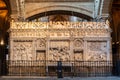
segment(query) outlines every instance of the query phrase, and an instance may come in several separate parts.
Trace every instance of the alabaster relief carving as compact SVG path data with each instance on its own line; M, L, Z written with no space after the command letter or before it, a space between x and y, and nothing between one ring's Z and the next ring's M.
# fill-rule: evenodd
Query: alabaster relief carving
M38 54L36 56L37 60L45 60L45 52L41 52L43 51L35 53Z
M59 28L57 29L66 28L75 28L90 29L108 29L109 28L108 23L102 22L69 22L63 21L65 22L58 22L60 21L56 22L29 22L31 23L27 22L13 22L12 20L11 25L11 29L39 29L54 28Z
M43 38L39 38L41 39L37 39L37 48L45 48L46 46L46 40Z
M92 52L92 51L88 53L88 58L87 56L88 60L89 61L106 61L107 59L107 54L106 53L98 52Z
M106 47L111 45L106 42L109 41L110 41L110 35L111 29L110 31L109 23L101 22L13 22L12 20L10 30L10 36L11 42L10 40L11 51L10 55L11 59L18 60L32 60L34 54L36 56L36 60L46 60L44 59L56 61L61 60L65 61L69 60L74 57L75 60L83 60L85 59L90 61L91 60L107 60L108 57L110 57L110 49L112 48L108 48ZM29 41L13 41L17 39L24 40L28 40L28 38L33 39L33 42ZM93 39L94 37L94 41L92 41ZM71 39L72 37L72 41Z
M74 42L74 46L77 47L83 48L83 43L84 43L82 39L75 39Z
M32 60L33 59L32 54L33 56L32 51L32 47L33 49L32 44L32 42L27 42L21 41L23 42L14 42L13 47L13 53L14 51L12 58L14 60Z
M107 41L92 41L87 43L88 45L88 50L93 51L106 51L107 47Z
M97 61L95 60L100 61L98 60L103 61L107 60L107 42L101 41L90 41L92 42L88 42L87 46L88 52L88 60L93 61Z
M74 55L74 59L78 61L83 61L83 52L82 51L80 52L75 52Z
M10 29L12 32L12 36L15 37L13 36L19 37L17 36L25 37L29 37L27 36L32 37L47 37L45 36L50 35L52 37L62 36L62 37L66 36L64 37L68 36L69 37L71 33L74 36L90 36L88 37L94 36L99 37L97 36L101 37L100 36L108 37L109 36L110 38L109 32L110 34L110 29L107 23L103 22L29 22L31 23L27 22L11 22L11 26ZM54 31L57 31L57 30L59 31L54 33ZM72 30L69 30L70 29Z
M50 43L49 56L49 60L56 61L60 60L65 61L66 61L70 60L70 56L69 51L70 50L69 45L69 41L51 41Z
M61 47L51 48L50 47L49 56L49 60L54 61L60 61L58 60L65 61L69 61L70 60L69 49L68 47L62 46Z

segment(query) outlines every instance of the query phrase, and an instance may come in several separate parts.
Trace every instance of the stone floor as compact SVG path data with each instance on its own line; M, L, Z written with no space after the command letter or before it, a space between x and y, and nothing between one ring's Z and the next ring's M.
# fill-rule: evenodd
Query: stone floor
M114 77L72 77L74 78L69 77L59 78L59 79L56 77L1 77L0 80L120 80L120 77L116 77L112 76Z

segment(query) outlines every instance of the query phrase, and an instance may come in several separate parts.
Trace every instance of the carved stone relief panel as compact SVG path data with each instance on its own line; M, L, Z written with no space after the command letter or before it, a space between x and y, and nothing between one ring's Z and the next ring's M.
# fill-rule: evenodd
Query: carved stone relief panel
M105 41L92 41L87 43L87 48L88 52L87 55L87 59L91 61L91 60L94 61L100 61L98 60L102 61L107 60L107 42Z
M70 53L69 55L70 47L70 42L68 41L51 41L50 43L49 56L49 60L58 61L59 60L66 61L70 60Z
M75 61L83 61L83 51L74 51L74 57Z
M39 60L45 60L45 51L37 51L36 55L36 59Z
M37 44L37 49L44 48L46 47L46 39L44 38L39 38L38 40L37 38L36 46Z
M12 51L9 52L11 52L10 57L13 57L10 59L19 60L32 60L34 56L34 52L38 50L40 52L36 52L35 57L36 55L35 59L39 60L43 60L46 58L48 59L46 60L51 60L56 61L61 60L65 61L70 60L71 56L75 58L75 60L83 60L83 56L84 54L84 59L87 58L87 60L92 60L96 61L103 60L107 60L109 51L107 48L107 46L111 47L107 43L104 38L109 38L110 40L110 36L109 25L107 28L104 22L80 22L76 23L66 22L50 22L46 23L40 22L12 22L11 29L10 27L11 36L10 34L10 39L17 39L19 38L24 40L14 41L10 43L13 45L10 45ZM30 41L25 41L26 38L29 38L34 40L36 42ZM50 40L47 40L48 38ZM37 37L37 41L36 39ZM83 41L85 40L85 42ZM47 36L47 39L46 38ZM84 40L83 39L84 37ZM96 39L93 39L94 38ZM87 41L88 40L90 41ZM92 41L93 40L95 41ZM37 50L34 50L35 49ZM45 56L46 55L48 56Z
M87 58L89 62L90 61L106 61L107 59L107 53L97 52L93 51L89 51L88 54Z
M84 45L83 46L83 42L84 44L83 39L75 39L74 42L74 47L78 47L82 49Z
M13 50L14 54L13 52L11 57L13 57L10 59L17 60L32 60L33 58L32 54L33 56L32 50L33 52L32 48L33 50L32 41L14 41L13 48Z
M88 50L93 51L106 51L107 47L107 41L89 41L91 42L87 42L88 48Z

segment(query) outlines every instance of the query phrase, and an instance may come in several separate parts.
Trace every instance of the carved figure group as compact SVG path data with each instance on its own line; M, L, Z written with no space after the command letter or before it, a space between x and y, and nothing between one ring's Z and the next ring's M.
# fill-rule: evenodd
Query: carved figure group
M12 57L13 57L14 60L32 60L32 42L14 42L13 51L14 52Z

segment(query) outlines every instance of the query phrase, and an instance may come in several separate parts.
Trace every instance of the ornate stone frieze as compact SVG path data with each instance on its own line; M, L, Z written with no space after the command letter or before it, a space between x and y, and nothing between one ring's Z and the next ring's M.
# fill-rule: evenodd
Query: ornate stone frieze
M11 26L10 31L12 31L11 36L14 36L12 37L16 36L27 37L25 36L29 37L27 36L32 37L45 37L47 36L56 37L60 36L58 37L68 37L72 36L76 37L81 36L86 36L88 37L95 36L99 37L98 36L102 37L101 36L105 37L110 36L110 29L108 25L108 22L107 24L104 22L11 22Z
M45 29L49 28L56 29L69 29L73 28L78 29L109 29L108 23L102 22L16 22L12 21L11 24L11 29Z

